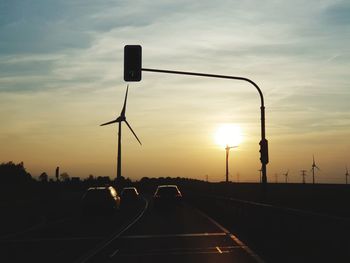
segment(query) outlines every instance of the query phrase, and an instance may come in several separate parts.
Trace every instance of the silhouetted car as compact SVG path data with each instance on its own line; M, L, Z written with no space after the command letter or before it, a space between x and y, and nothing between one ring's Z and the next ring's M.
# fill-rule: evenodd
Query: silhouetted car
M124 187L121 193L121 206L124 206L122 207L133 205L139 201L139 194L136 188L134 187Z
M88 189L84 195L82 199L82 209L84 214L97 214L110 215L114 213L120 206L120 198L116 190L111 186L106 187L93 187Z
M162 185L158 186L156 191L153 197L155 207L164 207L168 206L181 204L182 199L182 195L180 191L176 185Z

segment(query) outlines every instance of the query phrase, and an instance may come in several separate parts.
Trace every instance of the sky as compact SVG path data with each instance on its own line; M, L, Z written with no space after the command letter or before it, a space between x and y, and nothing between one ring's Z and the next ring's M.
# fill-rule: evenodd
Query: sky
M123 47L128 44L140 44L143 49L142 67L201 72L246 77L257 83L264 94L266 110L266 136L269 142L268 182L284 181L284 173L289 170L289 182L301 182L300 169L308 170L306 181L311 182L311 167L313 154L320 169L317 173L316 183L345 183L345 166L350 167L350 113L349 109L350 91L350 2L333 0L261 1L257 0L235 1L172 1L160 0L144 1L40 0L32 1L0 0L0 162L24 162L26 168L34 177L45 171L53 178L56 165L72 176L86 177L90 175L116 177L117 126L98 126L113 119L120 115L127 84L123 79ZM208 174L209 181L223 181L225 177L225 150L214 142L216 130L223 124L235 124L241 128L243 139L238 148L231 149L229 161L230 181L259 182L260 99L254 87L245 82L143 72L142 82L130 83L126 118L142 142L141 147L124 124L122 134L122 176L137 180L143 177L186 177L204 180Z

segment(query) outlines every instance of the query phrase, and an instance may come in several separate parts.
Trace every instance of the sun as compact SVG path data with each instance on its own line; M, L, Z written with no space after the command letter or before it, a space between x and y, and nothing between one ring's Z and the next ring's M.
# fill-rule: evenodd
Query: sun
M215 134L215 141L220 147L233 146L237 146L242 142L243 138L242 134L242 130L240 126L235 124L221 124L223 125L219 126Z

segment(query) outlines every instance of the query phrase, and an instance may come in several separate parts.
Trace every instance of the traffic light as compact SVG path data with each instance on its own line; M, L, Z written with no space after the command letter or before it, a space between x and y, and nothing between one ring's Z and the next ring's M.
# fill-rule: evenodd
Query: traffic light
M269 160L268 151L268 141L265 139L264 139L259 142L260 148L260 157L261 163L266 164L268 164Z
M142 47L139 45L126 45L124 48L124 80L127 81L139 81L141 80L142 62Z

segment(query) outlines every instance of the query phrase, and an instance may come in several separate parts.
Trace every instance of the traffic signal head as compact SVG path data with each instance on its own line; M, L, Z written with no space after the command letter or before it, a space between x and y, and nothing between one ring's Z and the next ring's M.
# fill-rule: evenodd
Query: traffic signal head
M268 141L266 139L259 141L260 147L260 157L261 163L266 164L268 164L269 160L268 151Z
M141 80L142 62L142 49L140 45L126 45L124 48L124 80L127 81L139 81Z

